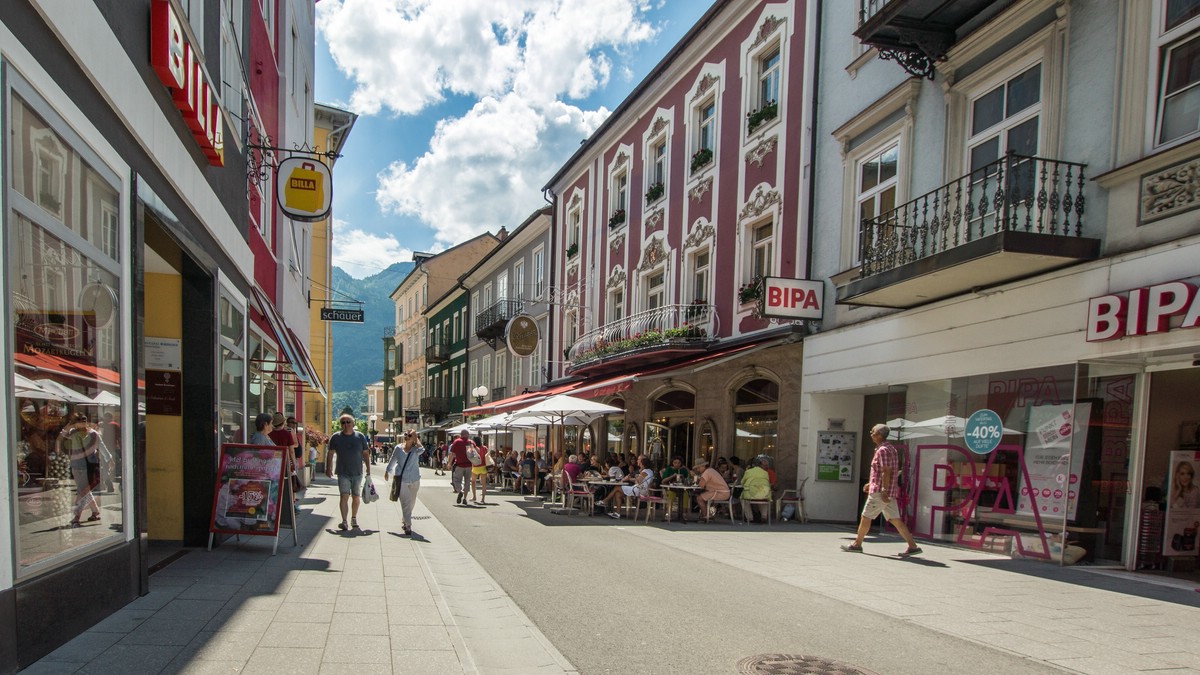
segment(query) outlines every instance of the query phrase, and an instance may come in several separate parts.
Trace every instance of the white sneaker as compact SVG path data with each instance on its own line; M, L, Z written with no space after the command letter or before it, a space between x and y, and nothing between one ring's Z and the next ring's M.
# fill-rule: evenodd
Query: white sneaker
M610 518L616 519L620 519L622 515L614 511L612 511L607 514Z

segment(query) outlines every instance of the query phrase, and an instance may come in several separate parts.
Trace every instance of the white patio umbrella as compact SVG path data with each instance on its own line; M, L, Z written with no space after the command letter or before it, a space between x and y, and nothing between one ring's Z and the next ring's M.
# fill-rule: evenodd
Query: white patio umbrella
M517 427L529 427L533 424L522 424L511 420L508 413L503 413L470 422L476 430L489 430L494 431Z
M446 433L450 435L456 435L460 433L464 430L466 430L473 434L477 430L472 423L463 423L446 429Z
M91 404L101 406L118 406L122 403L120 397L116 394L110 391L104 390L91 399Z
M559 394L546 399L513 413L513 418L528 418L551 424L566 424L568 417L583 421L577 423L587 424L607 414L623 413L623 409L601 403L574 397L564 394Z
M918 423L902 418L895 418L886 422L893 434L891 438L895 440L908 440L918 438L932 437L936 435L929 429L920 429Z
M14 393L16 397L36 399L60 399L59 395L44 388L35 381L18 373L14 373Z
M926 435L961 435L965 429L967 419L960 416L952 415L945 415L914 423L915 431L934 432ZM1021 432L1003 427L1003 434L1020 434Z
M55 381L43 378L36 381L37 385L42 389L50 392L55 400L60 400L72 403L92 403L92 399L85 395Z

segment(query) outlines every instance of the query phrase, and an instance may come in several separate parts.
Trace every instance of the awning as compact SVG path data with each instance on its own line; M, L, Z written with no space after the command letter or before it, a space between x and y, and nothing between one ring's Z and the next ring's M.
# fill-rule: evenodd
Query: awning
M496 401L465 409L463 415L495 414L512 411L559 393L566 393L577 386L580 382L573 382L568 384L560 385L543 390L531 391Z
M286 325L273 304L261 289L255 286L252 290L260 312L266 320L285 360L281 362L289 364L296 381L322 396L327 395L322 384L317 376L305 349ZM288 374L277 372L286 382Z
M628 391L644 372L637 372L598 381L594 383L586 383L572 390L571 395L580 398L598 398Z

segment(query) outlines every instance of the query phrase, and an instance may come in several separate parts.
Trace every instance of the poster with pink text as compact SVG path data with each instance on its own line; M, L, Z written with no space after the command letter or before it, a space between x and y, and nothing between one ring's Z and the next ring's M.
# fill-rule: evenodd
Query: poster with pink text
M1198 556L1197 534L1200 529L1200 487L1197 483L1196 472L1200 467L1200 452L1190 451L1175 451L1170 454L1171 478L1168 485L1167 506L1164 529L1163 556Z
M223 444L221 450L210 530L215 533L275 535L278 531L280 517L281 481L283 474L283 448L275 446L261 446L237 444Z
M1091 403L1080 403L1074 406L1069 404L1033 406L1029 409L1026 429L1025 460L1029 475L1029 484L1021 482L1016 514L1034 515L1034 503L1042 518L1062 519L1065 511L1068 520L1075 519L1078 493L1091 413Z

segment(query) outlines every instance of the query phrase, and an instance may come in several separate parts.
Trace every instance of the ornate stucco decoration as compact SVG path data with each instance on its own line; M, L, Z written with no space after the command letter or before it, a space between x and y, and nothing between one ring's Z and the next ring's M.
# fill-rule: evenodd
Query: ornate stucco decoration
M577 255L576 258L570 262L568 264L566 269L567 275L569 278L577 275L579 270L579 261Z
M670 125L666 118L660 116L656 118L650 130L649 136L653 138L657 136Z
M695 224L690 234L683 243L684 250L697 247L714 235L715 228L709 223L705 219L701 218Z
M710 73L704 75L699 84L696 92L692 98L692 103L698 100L703 96L720 80L716 75Z
M1200 207L1200 158L1196 158L1156 173L1143 176L1141 180L1139 221L1144 223L1162 219Z
M582 201L581 197L577 192L569 204L569 209L573 209L579 207Z
M645 249L642 256L642 261L637 269L641 272L649 270L666 260L667 255L662 238L655 238L651 242Z
M689 190L688 194L690 199L697 201L699 201L704 194L706 192L711 189L713 182L713 177L710 175L702 180L696 185Z
M778 190L768 189L760 185L754 192L751 197L745 205L739 216L739 221L744 221L748 219L757 218L774 206L783 203Z
M606 287L610 289L622 286L625 282L627 277L626 273L622 267L619 265L614 267L609 277Z
M610 240L610 247L614 252L619 250L623 246L625 242L625 236L626 235L622 234L615 237Z
M623 150L617 154L617 155L614 161L613 167L618 168L622 166L627 163L629 158L627 154Z
M664 210L660 208L651 213L646 219L645 224L645 229L648 231L658 228L662 223L664 216Z
M772 15L767 17L759 28L758 33L749 50L754 50L760 45L767 41L774 32L784 23L784 19Z
M777 148L778 142L778 135L773 135L763 139L753 148L745 154L746 161L756 166L761 166L766 156L773 152Z

